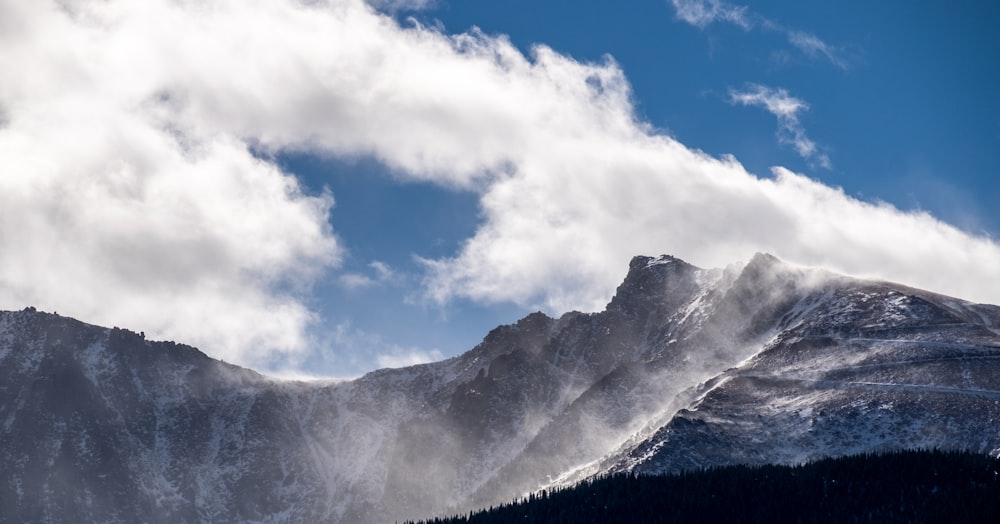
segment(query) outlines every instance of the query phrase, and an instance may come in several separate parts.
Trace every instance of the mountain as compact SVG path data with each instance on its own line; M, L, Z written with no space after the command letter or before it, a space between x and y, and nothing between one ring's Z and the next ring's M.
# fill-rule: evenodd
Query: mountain
M757 255L747 263L707 271L670 256L633 258L627 276L604 311L590 314L571 312L556 319L537 313L491 331L479 345L458 357L426 365L375 371L355 380L333 383L280 381L209 358L192 347L150 340L128 330L103 328L31 309L0 313L0 522L53 521L385 522L452 513L503 502L537 489L567 485L598 474L620 472L662 473L723 464L795 463L819 457L930 446L998 454L1000 445L1000 310L895 284L854 279Z

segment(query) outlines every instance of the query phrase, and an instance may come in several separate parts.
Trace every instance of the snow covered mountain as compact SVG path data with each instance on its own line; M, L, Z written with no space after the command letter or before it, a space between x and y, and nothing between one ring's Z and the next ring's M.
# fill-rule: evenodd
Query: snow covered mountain
M729 463L797 462L822 456L914 447L942 447L997 453L1000 441L1000 310L889 283L865 281L789 265L767 255L757 255L749 263L706 271L669 256L633 258L627 277L603 313L567 313L557 320L536 312L513 325L498 327L468 353L438 363L377 371L345 383L284 382L211 359L190 346L150 341L128 330L102 328L31 309L0 314L0 521L110 521L383 522L460 511L608 471L664 472Z

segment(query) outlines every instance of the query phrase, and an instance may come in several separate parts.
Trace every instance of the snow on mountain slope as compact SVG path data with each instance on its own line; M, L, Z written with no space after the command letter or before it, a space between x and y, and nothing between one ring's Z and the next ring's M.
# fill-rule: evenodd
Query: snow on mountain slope
M1000 448L1000 340L991 328L1000 308L968 303L896 285L830 277L816 294L802 298L809 312L794 307L781 319L779 336L756 356L704 385L698 397L646 440L603 464L608 469L658 473L732 463L795 463L826 456L905 448L956 448L986 453Z
M54 521L380 522L424 517L498 503L532 490L614 470L661 472L739 462L796 462L819 456L908 447L954 447L987 452L999 448L1000 364L1000 308L969 303L892 284L851 279L757 255L747 263L716 270L702 270L672 257L636 257L606 311L590 314L571 312L556 320L537 312L512 325L495 328L470 352L441 362L374 372L352 381L328 384L280 381L213 360L187 345L149 341L127 330L102 328L31 310L0 313L0 522Z

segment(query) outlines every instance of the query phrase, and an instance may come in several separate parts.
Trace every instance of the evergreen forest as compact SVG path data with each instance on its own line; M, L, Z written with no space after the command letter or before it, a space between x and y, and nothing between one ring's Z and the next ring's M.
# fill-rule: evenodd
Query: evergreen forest
M802 465L726 466L665 476L618 474L588 480L570 488L538 492L520 500L459 516L426 520L421 524L564 523L665 523L680 522L839 523L862 522L1000 523L1000 459L965 452L932 450L869 454L820 460Z

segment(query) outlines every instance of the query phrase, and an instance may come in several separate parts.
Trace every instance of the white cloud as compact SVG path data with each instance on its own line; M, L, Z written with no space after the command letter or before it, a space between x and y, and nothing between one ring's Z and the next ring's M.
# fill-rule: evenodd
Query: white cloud
M376 277L379 282L387 282L395 279L396 275L392 268L386 263L377 260L370 263L369 266L375 271Z
M748 10L746 6L736 6L717 0L670 0L676 12L677 18L689 24L702 28L719 21L731 23L749 30L753 25L748 16Z
M0 71L16 71L0 84L0 102L6 122L0 133L0 306L19 308L26 304L197 344L211 354L242 363L273 362L276 352L301 361L313 318L302 299L312 281L340 260L341 251L327 222L332 197L304 195L294 180L268 160L270 154L291 150L378 158L401 176L469 189L481 194L482 223L454 257L428 261L427 291L441 301L458 297L544 306L549 310L598 309L609 299L633 254L668 252L702 265L721 265L763 250L796 262L891 279L975 299L1000 302L1000 291L982 283L1000 280L1000 247L989 239L971 236L926 215L860 202L837 190L780 169L774 179L754 177L732 159L715 159L690 149L635 119L628 82L614 60L582 64L541 45L527 58L505 39L476 33L448 36L424 27L403 27L359 0L312 2L265 0L23 2L0 0ZM378 350L372 358L411 354Z
M347 273L340 276L339 278L341 285L349 289L360 289L370 287L376 284L376 281L369 276L357 273Z
M375 260L367 265L373 270L374 275L370 276L358 273L348 273L342 274L339 278L341 285L349 289L360 289L397 281L398 277L394 270L388 265L383 262Z
M899 281L976 300L998 302L997 290L981 284L1000 277L1000 247L989 239L970 236L923 213L904 213L888 205L859 202L837 190L779 168L774 179L757 179L733 161L712 159L660 137L629 144L581 147L571 162L546 167L496 185L484 196L488 220L457 258L429 263L434 275L427 284L440 300L457 295L482 300L510 300L556 312L574 308L593 311L603 307L623 275L629 254L671 252L704 267L717 267L765 250L793 262L822 266L852 274Z
M729 89L730 103L761 107L777 117L778 124L778 135L779 142L793 146L799 155L805 159L813 160L820 166L828 169L832 166L827 154L821 152L814 141L808 138L798 116L799 112L807 110L809 106L803 101L792 96L784 89L777 89L755 84L749 84L745 90Z
M396 348L388 353L384 353L377 356L376 361L379 368L398 368L412 366L441 360L445 357L440 351L436 350L426 351L418 349L412 349Z
M341 252L325 221L333 201L329 195L303 195L295 179L268 162L255 157L237 134L175 125L172 110L190 93L183 87L193 79L181 70L188 57L171 42L186 32L175 24L192 21L166 16L160 28L154 19L170 5L150 2L148 13L124 2L31 3L0 1L0 68L9 72L0 88L0 104L7 116L0 142L0 307L15 308L29 304L107 325L125 325L159 338L170 338L196 344L227 360L251 363L274 351L292 353L306 349L306 331L314 317L298 298L326 266L336 264Z
M378 9L390 12L396 12L405 10L410 11L414 11L430 9L434 7L438 4L438 0L368 0L370 5Z

